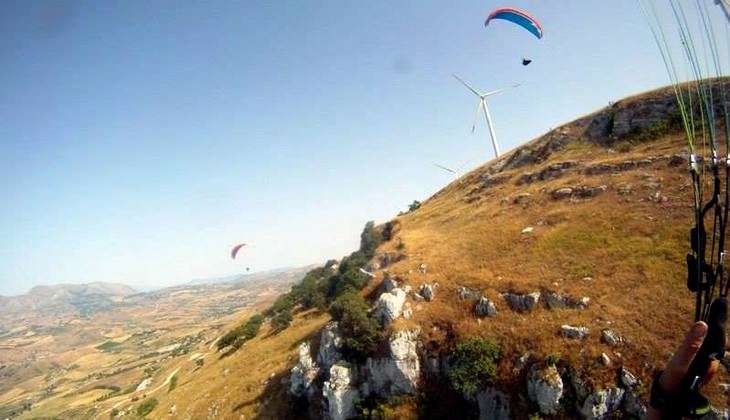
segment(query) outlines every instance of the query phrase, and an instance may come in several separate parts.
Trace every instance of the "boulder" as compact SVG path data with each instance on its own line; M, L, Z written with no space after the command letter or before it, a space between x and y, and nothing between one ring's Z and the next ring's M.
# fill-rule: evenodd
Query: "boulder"
M640 420L644 420L648 418L648 408L635 392L634 390L628 390L625 392L624 399L622 409L625 413L630 415Z
M428 284L422 284L419 289L419 294L427 301L431 301L433 300L435 291L434 290L434 285Z
M508 395L491 387L487 387L484 391L479 392L476 396L479 409L479 420L508 420L511 418L510 413L510 400Z
M485 296L482 296L477 302L474 309L477 316L482 317L491 317L496 316L497 310L495 304Z
M460 300L473 299L480 299L481 295L480 291L474 289L461 286L457 288L457 294Z
M549 365L540 369L538 365L533 365L527 380L528 398L538 405L540 413L545 414L556 414L560 408L560 403L563 393L563 382L555 365Z
M352 417L356 415L355 404L359 398L359 393L357 389L353 387L355 380L355 371L348 363L341 361L331 367L329 373L329 379L323 383L323 395L327 402L327 409L328 417L333 420L344 420Z
M544 293L545 300L547 304L550 309L566 308L575 309L585 309L588 305L591 298L585 297L578 299L567 296L562 296L561 294L552 292Z
M319 347L317 355L317 362L319 366L324 372L328 372L331 366L341 359L342 339L338 329L338 323L334 321L331 321L326 324L321 333Z
M589 329L585 327L574 326L566 325L562 325L560 328L560 335L566 338L575 339L583 339L587 337L589 333Z
M389 292L381 294L376 304L376 307L374 312L375 318L379 320L382 325L386 325L401 316L403 306L406 299L406 292L399 288L395 288Z
M602 329L602 341L610 346L616 346L622 341L620 336L617 334L612 330L608 329L604 329L603 331Z
M427 272L427 265L425 263L421 263L419 266L419 272L423 273L421 274L426 274Z
M564 187L554 190L552 193L552 197L557 200L566 198L570 197L573 193L573 189L569 187Z
M607 389L596 391L589 395L584 401L579 410L581 417L585 419L601 419L609 414L618 410L622 407L623 399L625 391L622 388L612 387Z
M311 356L309 342L302 342L299 346L299 362L290 370L290 383L289 392L295 396L301 396L306 395L309 390L312 383L319 373L319 369L315 364Z
M633 388L639 384L639 382L635 375L633 374L624 367L622 367L620 371L620 380L624 387L629 388Z
M389 273L386 272L384 278L383 282L383 286L384 292L391 292L394 288L398 287L398 282L394 279L392 277Z
M522 312L528 311L534 308L538 304L541 295L539 291L527 294L522 294L504 293L503 295L510 307L514 310Z
M607 354L605 353L601 353L600 359L602 364L605 366L610 366L611 364L611 360Z
M399 394L414 394L417 389L417 382L420 376L420 364L417 352L417 339L421 330L405 330L396 332L389 338L389 357L383 358L368 358L365 367L367 374L367 390L366 394L373 393L382 397L388 397Z

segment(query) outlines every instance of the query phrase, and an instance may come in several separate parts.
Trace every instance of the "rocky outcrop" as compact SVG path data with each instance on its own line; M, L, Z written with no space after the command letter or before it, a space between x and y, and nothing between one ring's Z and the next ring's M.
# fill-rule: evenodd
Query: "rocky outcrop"
M323 395L327 402L327 412L331 420L343 420L355 416L355 404L359 397L359 393L357 389L352 386L355 382L354 369L346 362L340 361L331 367L329 373L329 379L324 382L323 391Z
M432 301L434 297L435 291L437 285L427 284L422 284L419 289L419 294L427 301Z
M617 411L622 407L623 399L625 391L622 388L612 387L602 390L596 391L589 395L583 402L579 409L579 413L583 419L599 419L603 418L610 413Z
M460 300L475 299L480 299L481 293L479 290L461 286L457 288L457 294Z
M509 396L502 392L490 387L480 392L476 396L476 398L479 409L479 420L508 420L511 418L510 411L510 401Z
M554 200L558 200L568 198L586 199L594 197L606 191L608 187L605 185L601 185L593 187L585 185L579 185L581 186L568 187L564 187L553 190L551 194Z
M545 414L556 414L560 408L560 403L563 393L563 382L555 365L549 365L540 369L538 365L534 365L528 377L527 381L528 397L532 401L538 405L540 413Z
M521 185L531 183L537 181L543 181L556 178L563 176L566 171L578 165L578 161L565 161L548 165L548 166L536 173L525 173L517 180L517 185Z
M610 346L614 346L618 345L621 341L621 337L612 330L608 329L604 329L603 331L602 329L602 341Z
M562 325L560 328L560 335L566 338L575 339L583 339L587 337L589 333L588 328L584 327L573 326L567 325Z
M553 292L549 292L544 294L545 299L547 306L551 309L565 308L576 309L585 309L590 302L590 298L586 297L579 299L567 296L562 296L561 294Z
M420 331L416 329L411 331L405 330L396 332L389 338L389 347L390 353L389 357L376 359L368 358L366 362L365 369L367 376L367 381L363 389L363 394L368 395L372 393L385 397L400 394L411 394L415 392L420 374L420 364L417 349L417 341Z
M375 318L379 320L382 325L386 325L401 316L403 306L406 299L406 292L399 288L393 288L390 292L381 294L376 304L376 307L374 313Z
M383 285L383 291L388 293L392 291L394 288L398 287L398 282L388 273L387 272L384 276Z
M322 330L320 337L320 342L317 357L317 362L319 366L324 372L328 372L331 366L341 359L342 339L339 332L337 322L331 320Z
M494 303L486 297L482 296L477 302L474 309L477 316L482 317L492 317L497 315L497 309Z
M319 373L319 369L314 362L311 356L310 349L310 344L307 342L302 342L299 346L299 362L291 369L290 376L290 383L289 392L295 396L303 396L308 392L312 383Z
M531 292L533 293L523 294L505 293L501 296L503 296L511 308L516 311L525 312L530 310L534 308L538 303L540 299L541 293L539 292Z

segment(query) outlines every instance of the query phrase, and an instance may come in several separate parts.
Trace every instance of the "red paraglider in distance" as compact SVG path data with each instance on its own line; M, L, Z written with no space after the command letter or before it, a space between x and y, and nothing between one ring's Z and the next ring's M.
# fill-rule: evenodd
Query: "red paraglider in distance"
M231 258L234 259L235 259L237 254L242 247L246 246L245 242L240 244L236 245L232 248L231 253Z

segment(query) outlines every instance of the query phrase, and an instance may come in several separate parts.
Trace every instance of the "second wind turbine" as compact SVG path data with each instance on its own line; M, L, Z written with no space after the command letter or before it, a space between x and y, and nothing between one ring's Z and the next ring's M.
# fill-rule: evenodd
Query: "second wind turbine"
M475 130L476 124L476 119L478 118L479 112L483 110L484 114L490 134L496 158L500 156L500 152L494 127L489 110L487 105L486 98L511 88L518 87L519 83L511 86L488 92L483 94L479 92L465 81L454 74L451 75L479 98L479 102L473 125L472 126L472 134Z

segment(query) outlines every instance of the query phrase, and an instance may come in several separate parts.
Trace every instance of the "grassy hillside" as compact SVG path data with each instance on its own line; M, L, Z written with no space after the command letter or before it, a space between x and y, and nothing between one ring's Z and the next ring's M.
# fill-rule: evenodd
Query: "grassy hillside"
M414 210L395 218L390 239L378 248L375 256L387 253L404 257L386 269L396 280L417 290L422 283L439 283L433 302L412 301L414 312L411 320L399 320L388 328L422 327L421 343L432 357L448 354L457 342L476 336L486 337L499 344L502 353L495 381L498 387L515 395L525 395L524 370L516 369L520 357L529 351L533 360L552 359L572 368L595 388L616 383L617 368L624 366L644 381L644 396L653 372L663 366L692 322L694 300L685 286L686 272L684 261L692 219L691 187L684 139L668 89L632 97L558 128L499 159L487 163L445 187ZM175 391L164 397L153 415L163 417L174 404L176 411L197 418L216 410L220 418L257 415L262 418L280 418L287 415L286 396L281 381L293 364L298 342L313 337L328 317L312 310L297 315L292 326L278 334L261 334L230 357L214 361L206 373L182 378ZM586 309L549 309L543 298L534 309L522 312L511 309L502 294L536 292L591 299ZM457 292L461 286L477 290L497 304L496 317L479 319L474 314L474 301L460 299ZM706 389L716 406L728 406L719 384L730 381L725 371ZM587 327L590 332L584 341L561 338L559 328L564 324ZM400 417L418 417L418 403L409 398L396 411ZM373 299L386 271L379 270L361 294ZM601 341L601 330L612 329L625 340L613 348ZM600 362L602 352L612 360L608 366Z

